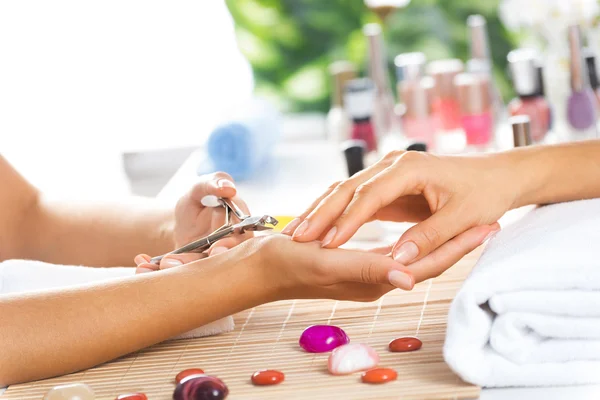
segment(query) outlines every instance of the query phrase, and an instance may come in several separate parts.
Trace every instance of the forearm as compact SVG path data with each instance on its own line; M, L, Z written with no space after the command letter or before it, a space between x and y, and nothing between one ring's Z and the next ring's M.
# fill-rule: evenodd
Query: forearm
M498 155L502 164L510 173L510 181L516 188L514 208L532 204L547 204L600 197L600 140L563 144L559 145L524 148Z
M146 199L134 198L127 201L113 204L105 203L71 203L48 200L41 196L34 207L30 208L24 219L19 235L22 239L18 254L14 254L12 258L27 258L62 264L80 264L92 266L125 266L134 265L133 258L140 253L162 254L174 249L173 234L174 217L172 210L158 207L154 202Z
M273 300L271 293L276 293L267 286L259 268L260 264L252 254L241 258L228 252L192 264L159 272L138 275L130 278L65 290L0 298L0 313L2 320L0 327L0 346L2 353L0 360L0 386L65 374L90 367L145 347L247 308Z

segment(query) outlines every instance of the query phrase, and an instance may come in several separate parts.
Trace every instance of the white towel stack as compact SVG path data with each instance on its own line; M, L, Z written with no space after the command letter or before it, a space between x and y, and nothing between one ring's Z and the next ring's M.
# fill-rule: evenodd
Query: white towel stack
M547 386L592 383L600 383L600 199L545 206L534 210L522 219L505 228L491 240L475 268L460 290L450 308L444 356L451 368L465 380L485 387L520 386Z
M36 261L16 260L11 260L0 263L0 296L11 293L31 292L42 290L61 288L106 280L123 278L134 274L134 268L117 267L109 268L97 268L48 264ZM230 316L177 336L172 340L213 335L230 331L234 328L233 318ZM5 324L10 321L0 321Z

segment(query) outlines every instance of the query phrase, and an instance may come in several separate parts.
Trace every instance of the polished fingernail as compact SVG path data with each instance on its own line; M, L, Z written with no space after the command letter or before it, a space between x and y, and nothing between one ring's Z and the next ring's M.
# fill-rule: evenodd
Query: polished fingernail
M324 247L331 243L333 240L337 232L337 229L334 225L328 232L324 238L322 242L322 247Z
M301 237L308 228L309 221L305 220L297 227L293 235L293 238Z
M213 248L210 252L211 257L212 256L226 252L228 249L228 248L221 246Z
M490 239L496 235L500 230L495 230L490 232L486 235L486 236L481 242L481 244L483 244Z
M162 263L166 264L166 266L170 267L174 267L179 266L183 264L183 262L177 259L172 259L168 258L170 259L164 259Z
M135 264L138 265L149 262L149 260L147 260L141 255L137 255L134 259Z
M394 286L401 289L407 290L411 290L414 285L414 278L410 275L401 271L395 270L391 270L388 275L389 282Z
M235 187L234 183L227 179L222 179L218 181L218 186L221 188L235 188Z
M149 272L153 272L154 270L149 268L143 267L139 267L137 268L136 269L136 274L146 273Z
M294 232L294 231L302 221L300 218L296 218L286 225L286 226L282 231L281 233L284 234L288 235Z
M405 265L409 263L416 258L419 252L417 245L413 242L409 241L404 243L399 247L394 250L393 254L394 260L400 263Z

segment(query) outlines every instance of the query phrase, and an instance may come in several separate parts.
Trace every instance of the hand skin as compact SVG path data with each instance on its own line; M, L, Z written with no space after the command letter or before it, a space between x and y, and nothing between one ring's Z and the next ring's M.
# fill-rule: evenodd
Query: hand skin
M394 258L415 273L418 263L445 243L480 226L492 226L503 214L511 209L530 204L544 204L600 197L600 140L551 146L536 146L498 153L475 156L438 156L426 153L397 151L390 153L377 163L345 181L334 184L301 215L282 231L301 243L321 238L325 247L333 249L348 241L361 225L372 219L419 222L400 237L393 249ZM434 273L423 273L428 277Z
M4 158L0 155L0 180L4 189L0 191L0 261L11 259L33 259L52 263L97 266L133 266L134 257L141 252L149 252L156 256L173 250L177 245L186 243L222 225L225 220L221 210L207 209L200 204L200 198L207 194L233 198L240 207L247 211L246 205L238 197L231 177L223 173L204 176L178 203L175 209L157 206L157 202L151 199L134 198L118 203L80 203L51 200L47 198L15 171ZM229 248L252 236L245 235L218 242L214 246ZM187 263L200 255L186 255L182 261Z
M137 275L128 278L57 290L0 296L0 312L3 322L0 326L0 387L7 385L69 373L96 365L161 341L231 314L271 301L296 298L325 298L364 301L375 300L395 287L389 281L406 290L412 289L414 280L404 267L388 257L372 252L322 248L319 243L297 243L282 234L250 239L224 253L175 268Z

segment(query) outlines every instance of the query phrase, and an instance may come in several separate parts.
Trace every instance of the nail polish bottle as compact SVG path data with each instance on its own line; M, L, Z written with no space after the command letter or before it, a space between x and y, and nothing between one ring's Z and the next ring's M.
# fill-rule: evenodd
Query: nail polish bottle
M491 145L493 134L493 124L491 100L489 94L490 82L488 78L479 74L464 73L456 76L454 81L457 91L461 112L461 123L466 135L467 146L471 148L480 150L485 149Z
M540 71L537 66L538 55L536 51L531 49L518 49L510 52L507 57L508 61L514 88L518 96L509 103L508 110L511 116L522 115L527 115L530 121L532 140L536 143L542 142L549 130L550 114L549 105L543 94L543 87L540 86Z
M536 67L537 74L540 91L541 96L545 98L547 102L548 109L547 122L549 131L552 131L553 127L554 117L554 112L552 104L548 100L546 96L543 67L538 60L538 63Z
M395 130L394 124L396 120L394 112L395 101L389 79L384 40L381 26L376 23L371 23L364 26L363 32L367 40L368 54L368 69L369 75L375 86L375 99L373 117L377 136L380 137Z
M343 98L343 92L346 82L356 77L356 71L354 65L347 61L338 61L331 64L329 69L332 79L332 84L331 107L327 115L326 121L328 138L338 142L349 139L352 127L352 122L344 109Z
M514 147L519 147L528 146L533 144L531 132L530 118L526 115L520 115L509 118L509 123L512 127Z
M425 72L426 58L424 53L420 52L412 52L410 53L403 53L396 56L394 62L396 69L397 82L419 80L425 76Z
M571 25L568 29L568 38L570 53L570 80L572 93L569 96L567 104L567 118L572 129L571 140L581 140L596 137L597 103L596 96L589 85L587 69L582 54L581 42L582 43L580 27L577 25Z
M432 114L431 103L431 96L433 88L433 80L430 76L416 80L407 80L399 82L400 96L403 100L405 108L402 118L402 132L408 138L421 141L427 144L428 148L434 148L434 139L436 131L436 125Z
M589 49L585 49L585 55L586 67L587 67L590 86L594 93L596 97L598 104L600 110L600 82L598 76L596 64L596 57L594 53Z
M375 131L372 120L374 108L375 92L375 86L371 79L367 78L349 80L345 86L344 100L346 113L348 114L352 121L351 139L358 140L363 140L367 145L367 152L377 151L377 141Z

